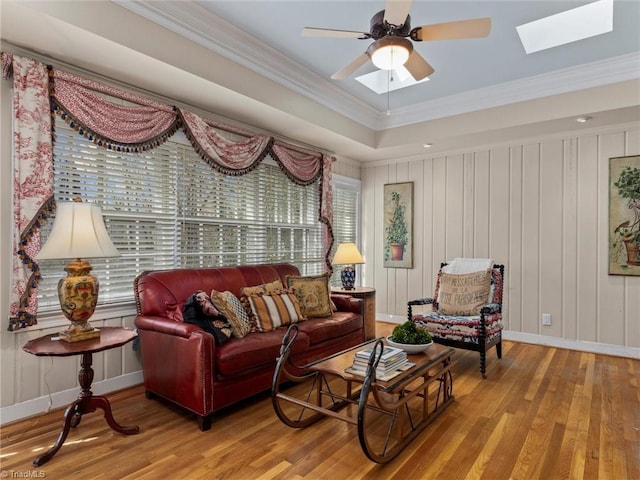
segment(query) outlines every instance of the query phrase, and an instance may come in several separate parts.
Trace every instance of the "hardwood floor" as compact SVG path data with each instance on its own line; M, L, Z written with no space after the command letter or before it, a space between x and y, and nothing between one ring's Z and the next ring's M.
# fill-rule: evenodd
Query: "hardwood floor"
M62 409L2 427L0 455L2 477L11 478L84 479L360 479L540 479L640 479L640 360L593 354L504 341L502 361L497 359L493 349L488 356L487 379L482 380L478 367L478 353L456 350L453 373L455 402L389 465L378 465L368 461L360 449L355 426L329 418L300 431L285 426L275 417L268 392L217 414L210 431L200 432L194 416L164 401L146 400L142 386L110 394L114 415L120 425L140 425L141 434L126 437L109 429L100 412L85 415L78 427L72 429L67 441L53 459L38 469L30 464L35 456L52 446L61 428ZM392 326L378 322L378 335L386 335Z

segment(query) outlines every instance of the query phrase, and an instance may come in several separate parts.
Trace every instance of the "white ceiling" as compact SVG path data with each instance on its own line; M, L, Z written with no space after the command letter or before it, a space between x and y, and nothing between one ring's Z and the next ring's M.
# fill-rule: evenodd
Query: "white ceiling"
M384 8L384 0L336 1L299 0L291 1L181 1L17 2L2 0L2 39L59 60L123 81L267 130L312 144L358 161L382 161L424 155L423 143L433 143L432 152L566 130L640 120L640 0L614 0L614 32L528 55L523 50L515 26L591 2L580 1L513 0L439 1L415 0L411 8L412 26L490 16L493 24L489 38L415 43L415 47L436 70L428 82L382 95L373 93L352 78L336 82L328 77L365 51L370 40L301 37L300 32L306 26L368 31L371 16ZM575 116L590 115L595 119L584 127L575 123ZM367 64L357 74L374 70ZM176 95L176 83L184 86Z
M429 103L476 90L491 98L492 106L500 105L501 85L511 82L517 88L517 82L541 76L549 78L567 69L585 67L585 76L589 76L590 64L638 52L640 48L640 2L636 0L619 0L614 3L614 28L613 32L559 47L527 55L516 32L516 26L586 4L591 1L506 0L445 1L415 0L410 11L412 26L484 17L492 18L492 31L488 38L414 43L415 47L436 70L429 82L386 94L378 95L365 88L353 78L337 81L330 80L330 76L365 51L371 40L301 37L301 31L306 25L368 32L371 17L386 6L384 0L336 1L295 0L291 1L228 1L169 2L119 2L124 6L196 42L209 46L219 53L260 72L269 72L285 85L289 83L288 74L292 70L309 74L306 82L330 82L350 96L371 106L380 114L401 111L407 114L407 121L399 117L383 127L395 126L433 118L429 113ZM360 119L359 113L350 111L351 103L341 108L344 114L356 120ZM377 70L370 63L358 70L359 75ZM232 25L221 24L220 19L227 21ZM537 94L546 94L542 86ZM378 125L364 122L375 129ZM337 107L329 100L332 109Z

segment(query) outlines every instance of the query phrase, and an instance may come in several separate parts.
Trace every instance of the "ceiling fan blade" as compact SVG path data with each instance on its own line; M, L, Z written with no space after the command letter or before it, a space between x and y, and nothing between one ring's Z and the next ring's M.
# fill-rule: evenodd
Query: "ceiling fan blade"
M348 38L366 39L371 37L370 33L364 32L350 31L333 29L310 27L304 27L302 31L302 36L311 37L325 37Z
M488 36L491 30L491 18L483 18L420 26L411 31L411 39L421 41L446 40L472 38L479 38Z
M416 81L419 81L431 75L434 71L433 67L415 50L413 50L404 66L409 72Z
M352 62L337 72L330 77L335 80L339 80L344 79L348 77L369 60L368 54L364 53Z
M384 20L388 23L394 25L399 26L404 24L409 13L413 0L387 0L385 6Z

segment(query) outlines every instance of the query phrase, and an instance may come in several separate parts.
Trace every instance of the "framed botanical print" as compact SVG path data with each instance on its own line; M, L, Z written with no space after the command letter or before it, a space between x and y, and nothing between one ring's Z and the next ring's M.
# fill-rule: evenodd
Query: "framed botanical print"
M609 162L609 274L640 276L640 156L612 157Z
M384 267L395 268L412 268L413 250L413 182L384 184Z

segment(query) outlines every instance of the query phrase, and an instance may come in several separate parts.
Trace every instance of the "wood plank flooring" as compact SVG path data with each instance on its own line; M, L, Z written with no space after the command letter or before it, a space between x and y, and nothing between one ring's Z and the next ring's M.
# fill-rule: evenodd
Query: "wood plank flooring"
M140 425L140 435L123 436L109 429L100 412L85 415L77 428L73 428L65 444L51 461L37 469L31 465L33 458L54 444L61 426L63 409L1 427L0 468L3 478L92 479L332 479L485 479L490 480L573 479L640 480L640 360L600 355L504 341L502 361L497 359L494 349L488 355L487 380L480 378L477 353L456 350L453 373L455 402L398 457L387 466L369 462L360 449L355 426L329 418L300 431L285 426L275 417L268 392L215 415L211 431L200 432L194 416L164 401L146 399L142 385L110 394L114 416L121 425ZM378 322L378 335L387 335L393 325Z

